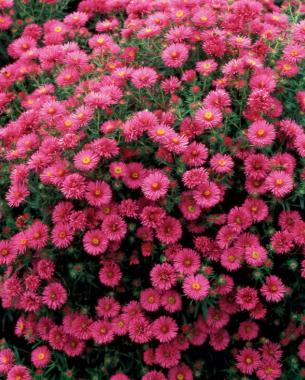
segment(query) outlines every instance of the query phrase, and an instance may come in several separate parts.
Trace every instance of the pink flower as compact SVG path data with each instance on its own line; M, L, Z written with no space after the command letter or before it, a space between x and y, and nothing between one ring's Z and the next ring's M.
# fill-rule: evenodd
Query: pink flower
M250 143L256 147L261 148L262 148L268 145L272 144L275 138L275 130L272 124L269 123L264 120L260 120L251 124L248 129L247 134L248 139Z
M205 169L201 167L201 168L192 169L187 171L183 173L182 179L184 184L187 188L192 189L199 185L203 182L206 182L208 179L208 173Z
M17 252L13 250L10 241L6 240L0 240L0 265L7 264L7 265L13 263L16 258L18 254Z
M204 61L198 61L196 64L196 70L201 74L204 76L208 76L215 71L216 71L217 67L217 63L215 60L211 59L208 59Z
M254 267L258 267L263 265L267 258L267 252L263 247L259 246L251 246L246 248L245 255L245 261L250 265Z
M182 363L177 366L170 368L170 369L168 373L168 380L175 380L179 379L184 380L193 380L193 373L191 369L186 364Z
M256 289L249 287L242 287L238 289L237 288L236 298L236 302L240 307L243 310L252 310L255 308L259 301L258 296Z
M48 227L40 221L36 220L28 230L29 246L34 249L42 249L47 244L48 238Z
M171 341L177 336L178 328L176 321L172 318L170 317L162 316L156 319L155 319L153 323L152 324L152 333L154 337L162 343Z
M109 215L104 218L102 225L102 231L105 235L111 241L119 241L123 239L127 232L127 227L125 222L120 216L116 215Z
M158 76L156 72L153 68L147 67L143 67L133 71L131 75L131 81L134 86L139 89L152 87L156 82L158 78Z
M229 344L230 340L230 336L226 329L220 329L216 331L211 333L210 336L210 344L213 348L213 349L217 351L221 351L227 348Z
M208 157L208 150L204 144L198 143L194 141L187 147L183 153L182 157L182 161L187 165L191 167L198 167L202 165L206 160Z
M196 273L199 270L200 266L200 258L196 251L193 250L188 248L182 248L174 257L173 263L176 271L184 274L189 275Z
M168 190L170 182L166 175L161 171L157 170L147 175L144 179L141 187L145 197L151 200L157 200L160 198L165 196Z
M148 207L144 207L140 216L141 222L142 222L144 226L151 228L157 229L163 220L166 214L165 210L163 208L159 207L151 206L146 206Z
M109 343L113 341L114 337L114 332L111 323L107 321L103 320L100 320L93 322L90 327L90 330L94 341L99 344L104 345Z
M1 374L5 374L13 367L14 363L14 354L12 350L8 348L4 349L1 349L0 352L0 372Z
M183 291L186 296L194 300L199 301L200 301L206 298L209 292L210 287L209 282L202 274L199 274L195 275L190 275L186 277L183 283Z
M67 299L67 292L63 285L58 282L53 282L45 287L42 294L42 299L43 303L47 305L50 309L55 310L60 308L66 303Z
M221 196L220 189L215 183L207 181L200 185L194 190L193 195L194 199L200 207L205 208L205 209L210 208L214 206L220 202Z
M225 155L218 153L213 156L210 161L211 168L217 173L222 173L220 174L227 173L228 173L232 171L234 164L233 160L232 159L229 155Z
M182 307L182 299L180 295L177 291L173 290L166 290L162 295L161 300L161 304L162 306L167 312L172 313L179 311L181 311Z
M139 343L141 344L149 342L151 340L152 334L151 326L148 320L142 316L138 317L130 320L129 323L128 328L129 336L132 342Z
M102 205L108 204L111 200L112 196L112 192L110 187L106 182L102 181L90 181L87 185L87 189L85 195L85 197L88 202L91 206L99 207Z
M51 353L47 346L39 346L32 351L31 356L31 360L35 367L38 368L42 368L46 367L49 363L51 359Z
M146 374L142 376L141 380L166 380L166 379L165 375L161 372L159 371L153 370L146 373Z
M86 188L86 181L84 177L76 173L74 174L70 174L66 176L62 184L61 189L66 198L71 199L82 199L84 196Z
M84 149L75 155L73 160L74 162L75 167L79 170L85 171L89 171L95 169L98 164L99 160L99 158L93 151L86 149Z
M286 293L286 288L282 282L280 278L274 275L271 275L265 278L265 284L261 287L261 291L262 295L266 298L267 301L272 302L280 302L284 297Z
M162 243L167 244L176 243L181 238L182 234L182 228L181 224L179 220L173 217L168 216L163 219L158 228L156 233L157 237Z
M255 350L251 348L245 348L238 352L238 353L236 357L237 364L236 365L239 370L244 374L246 374L250 375L259 367L260 363L260 357L259 353Z
M120 310L120 305L114 298L110 296L106 296L99 299L96 307L96 312L99 317L104 318L111 318L115 317L119 314Z
M51 238L54 245L58 248L67 248L71 243L73 239L73 235L71 230L69 226L63 223L59 223L54 226L54 227L51 234Z
M110 287L114 287L118 285L122 278L122 274L120 268L116 263L112 261L107 261L109 262L105 262L99 272L99 279L101 283L105 285Z
M95 256L103 253L107 250L108 244L108 239L106 238L104 233L100 230L90 230L92 231L87 231L84 236L83 241L85 251L91 255Z
M181 355L180 351L176 346L171 343L161 343L156 349L155 353L156 363L160 365L161 367L166 368L170 368L175 366L179 363Z
M293 190L294 185L293 178L288 174L281 170L278 170L271 172L268 176L266 180L266 185L269 191L277 198L282 198L288 194Z
M252 340L256 338L257 338L259 331L259 326L255 322L249 321L244 321L240 323L238 330L238 336L240 339L247 340Z
M189 50L187 45L179 43L175 43L177 44L172 44L163 50L161 57L165 65L169 67L176 68L181 67L188 58L188 50Z
M205 108L199 108L196 112L194 116L195 123L200 127L202 131L213 128L218 127L221 125L223 119L223 115L222 114L218 108L212 107L207 108L203 107Z
M15 379L22 380L32 380L32 376L31 376L29 371L25 366L21 365L16 365L12 367L7 374L7 380L17 380Z
M148 288L140 292L140 303L143 309L147 311L153 312L158 310L160 307L160 292L153 288Z
M150 273L151 282L153 286L154 287L158 290L168 290L172 288L176 283L176 277L174 268L170 264L166 263L162 263L164 264L156 264L152 269Z
M256 372L257 377L261 380L274 380L280 378L282 373L281 368L282 364L277 361L271 358L267 359L263 359L259 367Z

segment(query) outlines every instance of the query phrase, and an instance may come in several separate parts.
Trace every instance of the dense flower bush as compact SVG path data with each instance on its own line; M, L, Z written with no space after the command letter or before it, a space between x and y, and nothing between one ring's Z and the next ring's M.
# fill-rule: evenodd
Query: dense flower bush
M12 61L0 70L1 227L0 235L1 305L2 338L0 352L0 376L8 380L52 379L171 380L213 379L302 379L305 375L305 210L305 8L301 1L286 2L281 8L271 0L81 0L75 11L28 24L6 49ZM9 9L14 9L12 1L0 0L0 25L11 28ZM49 6L60 7L60 1L41 1Z

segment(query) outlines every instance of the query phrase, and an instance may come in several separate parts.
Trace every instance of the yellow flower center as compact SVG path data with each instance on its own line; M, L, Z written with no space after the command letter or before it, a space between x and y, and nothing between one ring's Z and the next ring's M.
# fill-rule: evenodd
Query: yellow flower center
M66 120L65 119L64 124L66 127L70 127L72 125L72 121L70 120Z
M165 129L162 128L158 128L156 132L157 135L160 136L164 135L166 132L165 133Z
M2 256L7 256L8 254L8 250L5 248L3 248L0 252Z
M260 253L256 251L253 251L251 255L253 259L258 259L260 257Z
M213 113L209 111L208 111L204 113L204 119L208 121L212 120L213 118Z
M54 28L54 30L57 34L58 33L62 32L62 27L60 26L58 26Z
M99 38L98 38L96 42L98 42L96 43L100 45L104 44L105 40L105 39L101 37Z
M90 163L91 161L90 157L86 156L82 158L82 163L86 165Z
M280 186L283 185L284 182L283 179L279 178L275 180L275 184L276 186Z
M201 289L201 285L197 282L194 282L192 285L192 289L193 289L197 291Z
M261 128L259 130L258 128L257 134L256 132L257 137L264 137L266 132L265 133L265 129Z
M152 190L159 190L161 186L160 183L156 182L153 182L151 185Z
M98 238L92 238L91 242L92 244L92 245L96 246L99 245L100 241Z

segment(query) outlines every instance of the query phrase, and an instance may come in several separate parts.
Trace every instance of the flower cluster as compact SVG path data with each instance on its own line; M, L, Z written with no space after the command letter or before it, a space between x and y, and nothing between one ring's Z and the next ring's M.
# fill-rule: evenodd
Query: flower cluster
M80 0L76 10L63 16L28 25L7 47L12 62L0 70L0 121L1 187L0 216L4 226L0 232L0 295L4 328L0 350L0 374L6 380L57 379L163 380L224 379L300 379L304 376L305 346L304 280L305 276L305 8L299 0L279 7L271 0L151 0ZM0 1L0 10L13 6L9 0Z

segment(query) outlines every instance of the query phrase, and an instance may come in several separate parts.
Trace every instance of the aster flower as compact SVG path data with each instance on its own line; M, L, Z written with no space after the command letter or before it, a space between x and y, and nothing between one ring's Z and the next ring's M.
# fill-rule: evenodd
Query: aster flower
M156 264L152 269L150 273L150 277L153 287L157 289L158 290L168 290L172 288L176 283L176 278L175 271L172 265L171 265L167 263L162 263L164 264Z
M268 176L266 180L266 185L269 191L277 198L282 198L291 192L294 186L293 180L291 176L283 171L279 170L278 170L271 172Z
M161 297L161 301L160 301L162 306L167 312L172 313L179 311L182 309L182 300L180 295L177 291L173 290L168 290L164 292L163 293Z
M245 253L245 260L247 263L248 264L254 267L258 267L263 265L267 258L267 252L263 247L259 246L255 247L247 247Z
M222 114L218 108L210 107L208 108L199 108L196 112L194 116L195 123L203 130L215 128L220 126L222 122L223 118Z
M275 130L272 124L269 123L263 120L262 120L255 122L250 125L247 132L247 136L250 143L259 148L265 147L267 145L271 145L275 138Z
M232 159L229 155L223 155L219 153L213 156L210 161L211 168L217 173L222 173L220 174L227 173L228 173L232 171L234 164L233 160Z
M157 231L156 232L157 238L164 244L168 244L175 243L181 239L182 235L182 228L181 224L179 220L173 217L169 216L166 216L162 221L158 227Z
M42 295L42 299L43 303L47 305L50 309L55 310L62 307L66 302L67 300L67 292L63 285L58 282L53 282L46 286L43 291Z
M260 363L260 357L259 353L255 350L251 348L244 348L236 355L237 367L243 374L247 374L250 375L259 367Z
M35 367L38 368L42 368L46 367L49 363L51 359L51 353L47 346L39 346L32 351L31 356L31 360Z
M89 171L95 169L99 161L99 159L97 155L92 151L87 149L88 150L84 149L78 153L74 156L74 164L77 169L84 171Z
M174 68L181 67L187 59L188 57L188 46L184 44L178 43L174 44L172 44L168 46L168 47L164 49L161 55L163 61L166 66Z
M184 248L180 250L179 250L177 254L175 256L173 262L176 271L187 275L191 275L195 273L199 270L200 266L200 258L198 254L193 250L188 248Z
M146 343L150 341L152 336L152 332L150 324L148 320L142 316L138 316L140 317L133 319L129 321L128 328L129 336L132 342L144 344L142 343Z
M153 68L148 67L144 67L133 71L131 75L131 81L132 83L137 89L146 88L152 87L156 82L158 78L158 76L156 72Z
M160 365L161 367L165 368L169 368L173 367L178 364L180 360L181 354L180 350L174 345L170 343L162 343L156 348L155 353L156 363Z
M219 188L215 183L211 182L204 182L204 183L200 185L194 190L193 195L194 199L198 204L200 206L203 208L210 208L216 205L220 200L220 192Z
M93 322L90 327L91 334L95 342L101 345L104 345L113 341L114 337L114 332L111 323L107 321L103 320L99 320L94 322Z
M198 301L203 299L206 298L209 292L210 287L209 282L203 275L199 274L195 275L190 275L186 277L183 283L183 291L187 297Z
M107 261L109 262L104 262L99 272L99 279L102 284L110 287L114 287L118 285L122 278L122 274L120 268L116 263L112 261Z
M57 223L54 227L51 234L52 243L58 248L67 248L71 243L73 239L73 236L71 228L66 224L62 223Z
M116 215L109 215L104 218L102 225L102 232L107 236L110 241L119 241L123 239L126 234L127 231L127 227L125 222L120 216Z
M274 275L269 275L271 276L266 277L265 282L261 289L261 294L265 297L267 301L272 302L280 302L280 300L284 298L286 292L286 288L282 282L280 278Z
M86 188L86 181L84 177L76 173L74 174L70 174L66 176L62 184L61 189L66 198L71 199L82 199L84 196Z
M153 370L146 373L146 374L142 376L141 380L166 380L166 379L165 375L161 372L156 370Z
M277 379L281 377L282 373L281 367L282 367L281 363L275 360L270 358L271 359L263 359L259 367L256 372L257 377L261 380L273 380Z
M177 336L178 328L176 321L172 318L170 317L162 316L156 319L155 319L153 323L152 324L152 333L155 338L160 342L169 342L171 341Z
M107 250L108 244L108 240L105 236L105 234L101 231L103 230L90 230L92 231L87 231L83 239L83 243L85 251L91 255L95 256L103 253Z
M150 312L157 311L160 307L160 292L153 288L148 288L140 292L140 303L143 309Z
M257 292L255 288L247 287L242 287L237 290L236 297L236 302L240 307L243 310L253 310L256 306L258 302L259 301Z
M108 204L111 200L112 196L112 192L110 186L104 181L91 181L87 183L87 186L85 196L86 199L91 206L99 207L103 205Z
M17 380L15 379L22 380L32 380L32 376L31 376L29 371L25 366L21 365L16 365L12 367L7 374L7 380Z
M162 171L155 171L147 175L144 179L141 187L143 192L145 196L146 197L151 200L157 200L162 197L165 196L169 187L169 180L165 174L164 175Z
M0 372L1 374L5 374L13 367L14 363L14 354L12 350L8 348L4 349L1 349L0 352Z

